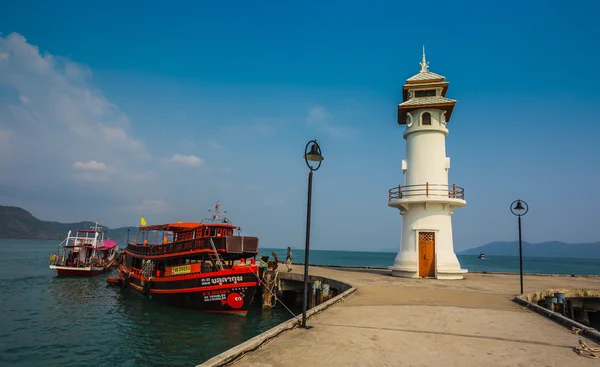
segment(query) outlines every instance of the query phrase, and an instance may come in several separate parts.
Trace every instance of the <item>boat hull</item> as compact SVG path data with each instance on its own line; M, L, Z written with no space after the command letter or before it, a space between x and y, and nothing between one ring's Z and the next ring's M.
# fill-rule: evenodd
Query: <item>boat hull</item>
M98 275L106 272L110 270L114 263L114 259L105 267L74 267L66 266L50 265L49 268L56 270L59 277L90 277Z
M245 269L225 270L217 272L175 277L152 278L149 280L129 271L126 267L118 267L118 274L122 288L128 288L137 293L156 301L167 305L181 308L201 310L207 312L230 313L244 316L246 315L256 293L258 285L258 280L250 268Z

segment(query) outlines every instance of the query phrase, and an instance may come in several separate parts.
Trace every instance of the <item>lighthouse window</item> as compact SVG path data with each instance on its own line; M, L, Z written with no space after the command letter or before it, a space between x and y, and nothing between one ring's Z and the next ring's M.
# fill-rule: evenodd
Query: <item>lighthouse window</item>
M436 90L432 89L430 90L419 90L415 91L415 97L423 97L436 96Z
M424 125L431 125L431 114L427 112L424 112L421 116L421 124Z

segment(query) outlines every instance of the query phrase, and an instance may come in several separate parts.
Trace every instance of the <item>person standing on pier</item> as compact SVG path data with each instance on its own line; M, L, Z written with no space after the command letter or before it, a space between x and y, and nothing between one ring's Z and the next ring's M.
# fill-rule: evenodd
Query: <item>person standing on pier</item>
M285 263L287 268L287 270L289 273L292 269L290 265L292 264L292 252L290 247L288 247L287 250L287 255Z

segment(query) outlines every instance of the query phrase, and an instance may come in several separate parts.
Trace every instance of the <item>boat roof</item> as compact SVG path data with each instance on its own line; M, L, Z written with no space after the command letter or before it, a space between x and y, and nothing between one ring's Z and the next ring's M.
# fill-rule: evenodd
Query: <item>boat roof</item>
M101 230L87 229L83 230L85 229L80 229L76 230L76 232L83 233L93 233L97 232L101 233L102 232Z
M180 232L198 228L203 227L226 227L234 229L238 227L227 223L217 223L195 222L181 222L179 223L175 223L159 224L147 226L140 226L138 230L143 231L160 230L165 231Z

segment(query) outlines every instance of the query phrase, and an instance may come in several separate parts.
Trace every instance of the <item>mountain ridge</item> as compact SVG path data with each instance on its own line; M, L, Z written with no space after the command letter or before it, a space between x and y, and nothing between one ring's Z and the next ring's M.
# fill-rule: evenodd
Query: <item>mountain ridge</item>
M65 238L69 230L86 229L94 225L94 222L88 221L84 221L73 223L63 223L51 221L40 220L28 211L20 207L0 205L0 238L9 239L40 239L61 240ZM113 229L102 226L107 232L107 237L118 242L126 242L127 238L127 230L132 229L137 230L137 227L121 227Z

